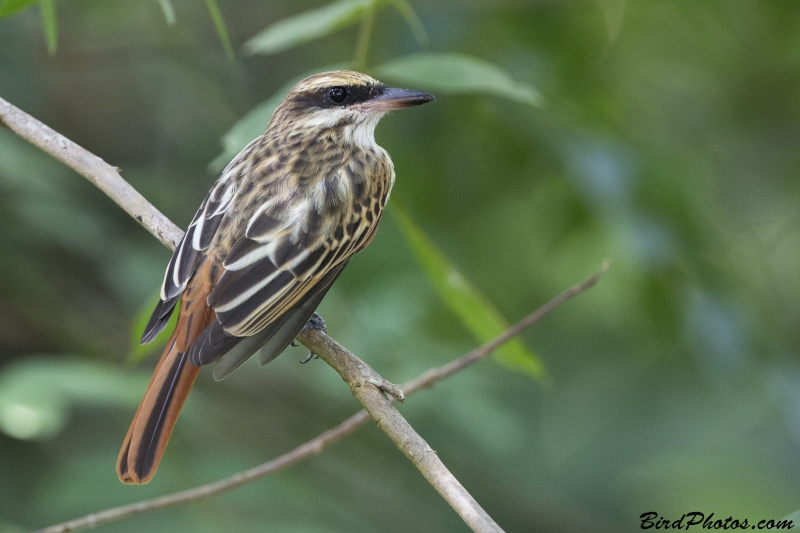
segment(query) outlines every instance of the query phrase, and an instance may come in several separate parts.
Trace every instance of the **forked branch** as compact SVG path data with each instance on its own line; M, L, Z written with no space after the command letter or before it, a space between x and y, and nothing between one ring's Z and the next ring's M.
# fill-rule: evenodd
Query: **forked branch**
M321 330L312 328L304 330L297 339L328 362L350 386L354 395L366 408L335 427L282 456L254 468L216 482L166 496L106 510L40 530L47 533L64 533L126 518L165 507L198 500L238 486L286 467L320 451L333 442L351 433L371 416L469 526L476 532L497 532L502 530L469 494L444 465L436 454L394 407L379 386L384 380L365 363ZM90 180L169 248L174 249L182 236L181 230L155 208L120 176L118 170L22 111L0 98L0 123ZM538 321L546 314L565 301L593 286L608 269L607 261L596 274L582 283L567 290L485 345L444 366L431 369L403 386L406 396L444 379L485 357L495 349Z

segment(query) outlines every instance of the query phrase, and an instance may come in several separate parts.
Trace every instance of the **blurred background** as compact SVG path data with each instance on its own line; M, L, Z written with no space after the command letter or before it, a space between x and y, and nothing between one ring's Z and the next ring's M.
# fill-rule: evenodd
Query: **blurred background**
M265 127L271 101L304 74L354 62L388 82L436 93L436 103L384 118L376 134L395 162L398 178L381 231L368 250L351 262L320 308L331 334L392 382L401 382L474 348L482 311L513 323L611 258L613 267L597 287L565 304L524 335L516 349L529 364L488 360L410 398L400 410L493 518L507 531L638 531L640 514L652 511L673 520L690 511L748 520L779 519L800 508L800 6L795 1L631 1L411 0L409 5L344 1L299 21L290 17L327 6L322 0L120 1L49 0L8 10L0 21L0 96L121 169L126 179L181 228L186 226L227 158ZM160 350L135 348L171 253L83 178L0 127L0 533L26 531L111 507L212 481L276 457L338 423L359 407L340 378L320 360L300 366L305 350L293 347L264 369L253 361L219 384L203 371L177 426L159 472L147 487L124 487L114 473L115 458ZM374 424L369 424L320 454L289 469L215 498L108 525L102 531L358 532L467 531L467 527ZM434 250L479 293L471 324L442 293L441 281L419 261ZM408 247L410 223L429 238L428 249ZM304 30L321 20L329 24L301 43ZM289 18L291 31L261 31ZM373 17L370 42L364 44L365 17Z

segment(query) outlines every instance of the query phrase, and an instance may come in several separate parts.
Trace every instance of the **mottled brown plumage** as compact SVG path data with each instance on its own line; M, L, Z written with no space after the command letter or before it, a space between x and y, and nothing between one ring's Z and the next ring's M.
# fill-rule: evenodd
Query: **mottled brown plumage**
M201 205L167 268L159 302L143 334L141 342L149 342L165 327L178 300L183 294L178 323L164 352L120 452L117 468L120 479L127 483L146 483L154 474L179 413L200 366L215 362L214 377L224 378L260 349L260 362L264 365L283 351L304 326L327 291L352 256L365 248L374 237L396 176L390 157L374 140L374 128L385 112L431 101L431 94L388 88L366 75L347 70L314 75L298 83L276 109L264 134L249 144L226 168Z

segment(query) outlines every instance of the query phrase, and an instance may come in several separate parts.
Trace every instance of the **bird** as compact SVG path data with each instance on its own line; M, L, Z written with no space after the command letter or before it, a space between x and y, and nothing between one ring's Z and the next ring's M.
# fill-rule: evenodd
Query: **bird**
M295 339L351 258L373 240L396 177L390 155L374 141L376 123L388 112L434 101L430 93L389 87L364 73L342 70L311 75L297 83L275 109L263 134L251 142L227 165L202 202L166 268L159 300L142 334L141 343L151 342L167 325L173 312L178 312L177 323L167 343L124 440L117 462L117 475L124 484L147 484L156 472L180 412L201 367L214 363L213 377L220 381L257 352L262 366L274 359Z

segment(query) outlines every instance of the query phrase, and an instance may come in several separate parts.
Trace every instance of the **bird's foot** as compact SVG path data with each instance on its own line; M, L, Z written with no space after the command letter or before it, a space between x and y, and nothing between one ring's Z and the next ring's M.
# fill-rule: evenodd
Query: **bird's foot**
M313 359L317 359L320 357L319 356L311 351L309 351L308 355L302 360L299 363L304 364L308 362Z
M314 312L312 316L303 328L303 330L311 329L315 329L320 330L325 333L327 333L327 329L325 323L323 319L318 313ZM299 362L303 365L313 359L317 359L320 357L309 350L308 356ZM297 346L294 342L292 346Z
M312 316L306 324L302 330L312 329L316 329L320 330L325 333L327 333L327 330L324 319L316 312L314 312Z

